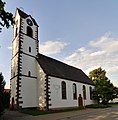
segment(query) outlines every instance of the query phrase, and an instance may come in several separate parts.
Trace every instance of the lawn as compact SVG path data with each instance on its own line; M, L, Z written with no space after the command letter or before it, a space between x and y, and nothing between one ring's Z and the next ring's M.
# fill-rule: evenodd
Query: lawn
M103 104L95 104L87 105L86 108L96 108L94 109L101 108L106 108L114 106L117 106L118 104L118 103L109 103L105 105Z
M34 109L24 109L20 110L20 112L31 115L35 116L39 115L50 114L54 113L67 112L72 111L83 110L85 108L70 108L72 109L59 110L51 110L47 111Z
M34 109L21 109L20 112L31 115L35 116L39 115L50 114L64 112L75 111L80 110L84 110L85 108L70 108L72 109L58 110L51 110L47 111ZM114 106L118 106L118 103L110 103L107 105L99 104L95 104L87 105L86 108L93 108L96 109L101 108L105 108Z

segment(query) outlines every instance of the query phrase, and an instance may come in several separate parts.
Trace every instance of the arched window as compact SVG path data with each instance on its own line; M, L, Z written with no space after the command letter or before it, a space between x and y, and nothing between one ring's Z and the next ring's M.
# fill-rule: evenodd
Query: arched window
M27 34L29 37L33 37L33 31L31 27L27 26Z
M66 99L67 98L66 95L66 84L63 80L61 84L62 90L62 99Z
M92 100L92 87L89 87L90 93L90 100Z
M31 76L31 72L29 70L28 72L28 76Z
M76 100L77 98L77 90L76 85L77 84L73 83L73 99Z
M83 87L83 99L86 99L86 88L84 84Z
M31 47L29 47L29 52L31 52Z

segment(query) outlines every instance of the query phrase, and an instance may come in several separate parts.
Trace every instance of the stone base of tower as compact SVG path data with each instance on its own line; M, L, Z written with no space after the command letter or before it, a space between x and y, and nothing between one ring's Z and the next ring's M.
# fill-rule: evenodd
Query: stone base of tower
M19 105L14 104L14 105L10 104L10 110L18 110L22 108L17 106Z

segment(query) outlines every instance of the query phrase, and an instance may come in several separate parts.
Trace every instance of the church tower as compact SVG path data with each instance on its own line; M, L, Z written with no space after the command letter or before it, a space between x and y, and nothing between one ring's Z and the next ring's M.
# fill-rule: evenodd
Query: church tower
M16 109L28 107L37 107L38 102L37 84L36 65L36 56L38 53L38 26L34 18L31 17L33 16L28 15L19 9L17 7L15 15L14 36L12 43L12 56L11 75L10 83L11 91L11 96L10 103L12 108Z

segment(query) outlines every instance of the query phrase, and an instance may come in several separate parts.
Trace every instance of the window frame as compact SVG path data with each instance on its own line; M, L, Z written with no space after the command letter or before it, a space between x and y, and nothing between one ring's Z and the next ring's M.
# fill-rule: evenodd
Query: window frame
M31 47L29 45L29 51L31 54Z
M30 78L31 74L31 71L28 71L28 75Z
M92 100L92 87L90 85L89 89L90 95L90 100Z
M83 90L82 88L83 92L83 99L86 100L86 87L87 86L83 85Z
M33 37L33 31L31 27L29 26L27 26L27 36L31 37L32 39Z
M62 80L61 85L62 97L63 101L65 99L67 99L67 95L66 88L66 83L67 82L63 81Z
M77 87L75 83L74 82L72 88L73 86L73 100L77 100Z

